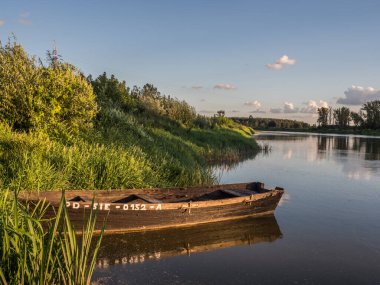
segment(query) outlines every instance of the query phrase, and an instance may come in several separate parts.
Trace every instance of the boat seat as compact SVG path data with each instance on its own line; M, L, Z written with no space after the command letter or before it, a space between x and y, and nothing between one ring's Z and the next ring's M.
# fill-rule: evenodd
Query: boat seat
M253 194L256 194L256 192L248 190L239 190L239 191L224 189L219 190L225 193L236 197L240 197L249 196Z
M77 196L73 197L74 198L68 200L68 201L77 202L85 202L85 200L80 196Z
M112 202L113 203L128 203L137 200L141 200L144 202L146 202L152 204L159 204L163 203L161 200L155 199L143 194L134 194L129 196Z

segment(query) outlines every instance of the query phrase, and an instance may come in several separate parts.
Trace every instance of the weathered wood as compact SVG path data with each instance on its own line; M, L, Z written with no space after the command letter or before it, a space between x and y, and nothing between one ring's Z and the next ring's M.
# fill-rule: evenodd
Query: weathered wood
M107 216L107 225L106 230L114 232L150 230L215 222L237 219L250 216L257 216L272 215L284 191L281 187L270 190L265 189L263 183L245 183L221 185L202 187L150 189L104 190L93 191L87 190L65 191L66 204L72 223L79 229L85 221L91 208L97 209L97 220L96 229L100 229ZM61 193L53 192L40 192L38 193L22 193L21 197L26 200L36 201L40 199L46 199L51 205L45 216L53 216L61 198ZM91 204L94 198L95 203Z

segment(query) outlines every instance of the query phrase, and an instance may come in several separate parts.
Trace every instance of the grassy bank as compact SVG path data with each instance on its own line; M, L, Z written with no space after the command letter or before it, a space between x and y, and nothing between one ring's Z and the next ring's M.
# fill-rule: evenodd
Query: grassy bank
M234 161L256 150L258 145L249 135L249 130L235 126L227 126L206 130L196 128L188 129L173 121L164 118L147 120L145 117L143 122L135 116L112 109L103 112L95 127L84 135L69 143L53 139L40 133L23 133L15 132L5 125L0 125L0 188L17 188L31 190L90 189L135 188L212 184L216 181L210 169L210 162L216 162L222 160Z

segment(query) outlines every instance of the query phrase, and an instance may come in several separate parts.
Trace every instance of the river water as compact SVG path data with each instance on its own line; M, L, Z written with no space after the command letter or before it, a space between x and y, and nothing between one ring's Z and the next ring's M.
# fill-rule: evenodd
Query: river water
M269 145L271 150L232 167L221 167L215 170L222 183L261 181L270 187L279 186L285 188L286 192L275 213L275 217L229 222L181 229L135 234L106 236L100 251L93 279L96 284L380 284L380 138L357 136L345 136L266 132L255 137L259 143Z

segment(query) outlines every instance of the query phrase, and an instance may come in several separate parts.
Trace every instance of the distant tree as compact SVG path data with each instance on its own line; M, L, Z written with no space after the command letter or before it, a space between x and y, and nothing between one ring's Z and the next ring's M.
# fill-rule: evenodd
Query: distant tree
M220 117L224 117L225 115L225 111L223 110L218 110L217 112L217 116Z
M267 125L269 129L270 128L275 128L277 125L275 121L274 120L270 120L272 121L269 121Z
M374 101L368 102L364 104L361 110L363 110L365 119L365 126L371 129L379 129L380 127L380 100L376 100Z
M329 125L333 125L333 109L330 105L328 112L328 123Z
M328 119L329 109L325 107L320 107L322 108L318 108L318 117L317 121L319 125L320 126L324 127L327 126Z
M364 122L364 117L363 119L362 115L360 111L359 113L351 111L350 115L351 119L355 126L356 127L362 126Z
M341 107L341 108L334 109L334 118L337 125L342 128L348 127L351 119L350 115L351 113L349 108L345 107Z

